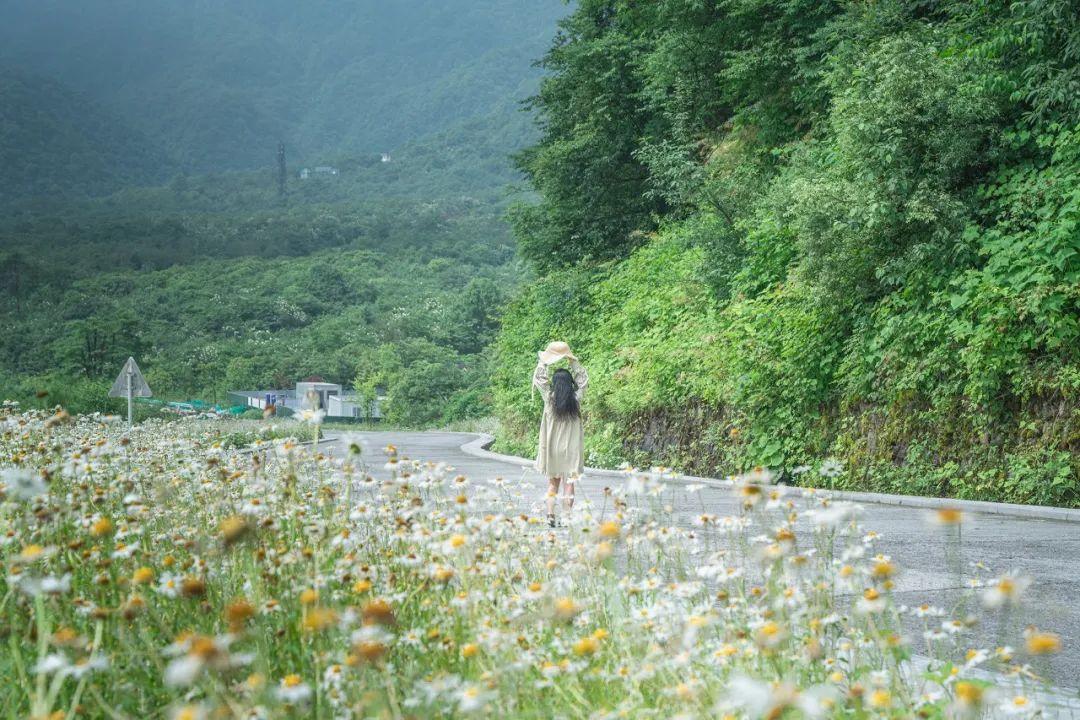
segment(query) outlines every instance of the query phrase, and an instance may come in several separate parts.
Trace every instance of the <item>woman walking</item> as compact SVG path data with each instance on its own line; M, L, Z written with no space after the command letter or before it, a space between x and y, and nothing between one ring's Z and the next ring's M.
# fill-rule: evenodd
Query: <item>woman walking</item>
M583 473L583 431L580 406L588 379L586 370L572 353L568 343L557 341L549 344L546 349L538 353L538 362L533 377L533 386L540 391L544 404L539 434L538 452L535 468L549 479L547 506L549 526L555 527L555 501L560 489L560 484L564 484L565 507L568 512L573 506L576 479ZM549 366L564 359L569 361L570 369L560 368L551 373Z

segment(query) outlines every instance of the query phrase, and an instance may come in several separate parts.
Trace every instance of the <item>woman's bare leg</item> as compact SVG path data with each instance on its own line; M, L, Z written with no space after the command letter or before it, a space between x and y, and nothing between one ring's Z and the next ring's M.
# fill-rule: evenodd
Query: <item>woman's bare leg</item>
M560 481L560 477L551 477L549 480L549 486L546 501L548 515L553 517L555 510L555 502L559 492Z
M572 477L569 477L566 482L564 488L564 493L565 509L568 515L574 504L576 484L576 478Z

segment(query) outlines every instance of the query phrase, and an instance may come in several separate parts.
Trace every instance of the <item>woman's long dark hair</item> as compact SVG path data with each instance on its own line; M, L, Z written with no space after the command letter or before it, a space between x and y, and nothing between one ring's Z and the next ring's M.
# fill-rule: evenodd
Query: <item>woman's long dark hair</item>
M567 419L580 417L580 408L575 394L577 386L571 373L565 369L558 369L552 376L553 405L555 417L559 419Z

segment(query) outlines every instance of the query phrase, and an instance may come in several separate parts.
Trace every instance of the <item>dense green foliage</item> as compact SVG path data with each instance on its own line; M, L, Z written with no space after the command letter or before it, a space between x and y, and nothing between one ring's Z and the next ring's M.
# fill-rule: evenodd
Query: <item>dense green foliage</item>
M278 200L273 184L255 174L187 178L164 188L129 188L103 199L83 202L23 203L0 227L0 309L6 330L0 353L4 395L28 399L41 389L75 411L106 407L103 389L127 355L137 355L157 395L224 402L228 390L290 387L300 376L317 375L350 386L367 372L372 381L363 387L390 392L389 418L398 424L428 424L488 413L485 350L498 326L497 311L520 275L497 198L498 176L483 184L484 168L463 161L460 168L476 182L477 197L453 196L456 181L451 174L409 172L417 163L381 163L377 157L367 165L344 169L338 178L291 184L285 201ZM430 377L437 377L442 390L424 395ZM347 201L350 189L365 194L365 201ZM425 201L409 197L413 184Z
M661 462L706 474L763 464L783 470L832 454L850 468L841 481L858 488L1080 506L1080 10L1065 0L843 3L669 0L652 3L582 0L544 60L551 73L536 98L543 137L518 160L542 198L513 212L522 252L543 275L509 309L498 344L494 383L508 448L529 449L538 408L527 401L530 364L543 343L564 335L593 371L586 438L595 462Z
M0 68L0 205L16 198L65 195L87 188L96 188L98 192L111 192L134 180L159 180L166 174L167 164L164 155L147 140L122 127L115 117L86 97L74 93L52 80Z
M377 216L312 212L310 216L254 218L228 226L224 220L191 229L177 224L178 246L198 246L227 232L243 236L265 226L271 239L307 238L305 253L294 257L247 257L200 260L159 270L104 272L100 256L51 278L45 268L63 265L62 250L21 272L35 272L36 280L5 296L6 335L0 363L17 385L14 394L24 397L36 390L70 386L70 378L89 378L101 402L106 382L130 353L138 357L155 392L224 402L228 390L289 387L300 377L316 374L349 385L374 347L392 362L381 383L391 391L392 420L408 424L439 421L451 400L484 384L485 368L481 353L497 327L493 313L514 281L510 246L496 243L505 234L494 211L470 214L446 205L435 205L392 220ZM417 403L416 398L432 371L440 375L444 393Z

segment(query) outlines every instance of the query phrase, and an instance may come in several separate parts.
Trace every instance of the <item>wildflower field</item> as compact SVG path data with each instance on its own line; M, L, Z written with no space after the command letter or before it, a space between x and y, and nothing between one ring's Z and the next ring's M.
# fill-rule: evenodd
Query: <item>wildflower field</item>
M596 503L579 503L563 528L549 530L539 509L542 488L494 478L465 478L446 465L409 460L390 451L391 462L370 468L356 443L335 456L299 442L316 428L298 429L297 439L262 442L254 451L224 446L213 421L148 422L131 430L109 418L21 411L8 405L0 418L0 555L5 571L0 583L0 716L15 718L451 717L732 718L1041 717L1039 663L1062 646L1053 632L1018 627L996 647L968 648L956 630L976 621L978 613L1008 617L1030 581L1020 576L986 574L956 608L902 607L891 596L897 565L874 548L875 533L859 524L859 507L814 493L788 495L771 486L765 470L735 480L738 513L722 516L705 507L691 528L673 524L665 498L671 490L665 470L630 471ZM946 532L963 518L946 511L937 517ZM1012 676L998 683L987 670Z

